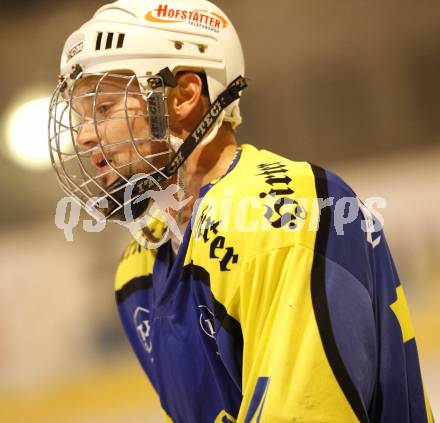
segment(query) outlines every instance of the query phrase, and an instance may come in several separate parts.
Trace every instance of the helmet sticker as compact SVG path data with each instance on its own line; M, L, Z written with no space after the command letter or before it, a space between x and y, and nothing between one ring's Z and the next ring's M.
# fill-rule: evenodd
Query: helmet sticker
M150 22L159 23L181 23L186 22L190 25L200 28L209 30L217 33L228 26L228 22L225 17L217 13L204 10L194 9L196 10L176 9L166 4L161 4L155 9L150 11L145 15L145 19Z
M83 51L84 44L83 41L81 41L73 46L68 52L67 55L67 60L69 60L71 59L82 51Z

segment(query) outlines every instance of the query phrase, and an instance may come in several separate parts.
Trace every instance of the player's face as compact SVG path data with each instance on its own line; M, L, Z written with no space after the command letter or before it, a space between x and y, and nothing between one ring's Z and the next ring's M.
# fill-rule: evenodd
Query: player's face
M89 77L78 83L74 89L72 107L79 114L80 124L76 141L81 151L90 151L90 159L93 170L103 185L108 187L119 178L118 172L128 177L138 173L149 173L166 165L168 161L168 144L164 142L153 141L149 140L149 126L145 101L140 94L137 83L131 83L126 96L126 87L130 79L125 78L108 77L103 80L97 77Z

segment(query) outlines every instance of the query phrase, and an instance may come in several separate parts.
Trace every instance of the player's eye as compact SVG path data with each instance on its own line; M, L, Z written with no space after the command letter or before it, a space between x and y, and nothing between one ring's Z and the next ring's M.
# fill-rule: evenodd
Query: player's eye
M96 109L99 114L103 115L107 114L110 110L112 106L112 103L108 102L104 103L103 103L97 106L97 109Z

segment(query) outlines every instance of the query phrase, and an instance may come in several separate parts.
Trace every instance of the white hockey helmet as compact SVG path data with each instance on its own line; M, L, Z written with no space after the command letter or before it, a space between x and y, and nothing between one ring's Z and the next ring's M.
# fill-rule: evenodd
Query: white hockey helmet
M118 0L99 9L90 20L83 25L68 38L63 49L61 64L61 75L69 75L76 65L80 65L85 74L113 71L119 69L131 70L136 76L144 76L149 73L154 75L167 66L175 75L178 71L189 70L205 72L211 103L239 75L244 76L244 59L240 40L231 22L219 8L207 0ZM234 128L241 123L238 100L225 110L225 120L230 122Z

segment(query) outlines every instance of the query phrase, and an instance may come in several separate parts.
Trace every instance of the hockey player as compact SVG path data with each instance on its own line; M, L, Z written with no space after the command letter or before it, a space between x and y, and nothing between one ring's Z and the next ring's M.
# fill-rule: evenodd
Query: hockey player
M420 423L433 421L421 378L417 349L404 294L383 233L376 220L347 184L331 172L305 162L296 162L250 145L238 145L235 130L241 122L239 110L240 93L245 89L243 53L235 29L224 13L207 0L120 0L99 9L93 17L69 37L62 53L60 82L52 97L50 115L50 154L62 188L89 209L95 209L111 221L144 221L141 236L127 247L116 273L116 297L123 326L141 365L158 394L167 418L175 422L347 422ZM167 224L152 219L150 212L155 197L184 234L181 240L175 233L155 248L147 248L167 233ZM353 218L347 223L343 212L348 205Z

